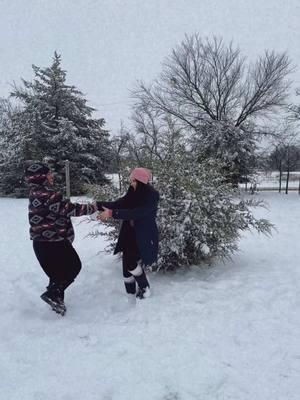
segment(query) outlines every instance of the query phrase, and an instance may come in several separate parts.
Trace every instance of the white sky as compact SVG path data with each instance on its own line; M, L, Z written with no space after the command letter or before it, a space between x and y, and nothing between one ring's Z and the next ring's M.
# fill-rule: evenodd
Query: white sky
M161 63L173 47L183 39L185 33L199 32L203 36L215 35L224 37L226 42L233 40L234 44L239 45L244 55L252 58L262 53L264 49L287 50L293 62L297 67L300 59L300 0L140 0L0 0L0 97L6 97L10 91L12 81L20 82L20 76L29 79L33 78L31 64L43 67L50 65L55 50L62 54L63 60L62 67L68 71L68 83L73 84L85 93L92 106L98 109L97 115L105 118L107 122L106 128L116 131L119 127L121 118L126 123L130 114L130 99L129 92L138 78L149 82L161 69ZM293 76L295 82L294 86L300 86L300 73L298 67Z

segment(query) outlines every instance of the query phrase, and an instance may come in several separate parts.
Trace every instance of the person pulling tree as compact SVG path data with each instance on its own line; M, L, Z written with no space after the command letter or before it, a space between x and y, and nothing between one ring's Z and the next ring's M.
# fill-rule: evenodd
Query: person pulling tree
M97 201L97 206L99 210L103 210L97 218L103 222L110 218L123 220L117 244L114 253L123 252L122 262L123 266L123 275L126 292L141 299L150 296L150 286L143 267L151 265L157 260L158 250L158 231L155 218L156 216L159 198L159 194L149 183L151 177L151 173L148 169L142 168L135 168L132 172L130 177L131 181L128 191L124 196L113 202L105 202Z
M81 262L79 257L72 245L74 238L74 231L72 226L71 217L93 214L97 209L96 204L85 204L73 203L69 200L65 200L60 192L56 191L53 187L54 181L54 176L50 169L46 164L39 162L35 162L26 167L25 174L25 178L30 188L29 199L29 210L30 238L33 242L33 248L36 256L43 270L49 278L49 283L45 292L41 295L41 299L50 305L53 310L63 316L67 310L64 301L64 293L67 287L71 285L81 269Z

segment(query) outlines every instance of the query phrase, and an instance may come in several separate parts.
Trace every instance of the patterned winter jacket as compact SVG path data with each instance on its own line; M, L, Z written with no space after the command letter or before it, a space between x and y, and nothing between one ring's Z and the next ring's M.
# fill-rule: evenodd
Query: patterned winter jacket
M74 232L71 221L71 217L93 214L98 208L92 204L85 204L73 203L68 200L64 200L62 194L56 191L50 186L44 185L31 185L29 197L29 212L30 234L30 239L38 241L62 241L67 240L71 242L74 240Z

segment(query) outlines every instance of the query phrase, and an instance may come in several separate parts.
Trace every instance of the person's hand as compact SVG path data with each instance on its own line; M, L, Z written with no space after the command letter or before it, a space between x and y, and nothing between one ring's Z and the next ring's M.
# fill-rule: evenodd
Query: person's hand
M99 213L97 216L97 220L101 221L102 222L106 222L107 220L107 219L103 214L105 213L103 212Z
M102 221L103 222L107 221L112 215L112 210L111 210L107 208L103 207L104 211L100 213L97 217L97 219Z

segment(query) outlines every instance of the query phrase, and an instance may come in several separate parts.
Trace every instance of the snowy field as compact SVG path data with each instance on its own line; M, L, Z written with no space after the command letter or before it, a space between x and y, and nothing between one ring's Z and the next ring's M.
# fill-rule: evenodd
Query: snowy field
M267 193L263 195L269 203L270 211L262 210L258 213L267 217L277 226L278 231L269 239L254 233L247 233L240 242L241 252L224 264L219 262L207 270L192 268L190 272L167 275L150 275L153 297L134 304L127 303L122 284L120 261L113 256L97 252L105 247L102 239L83 238L92 225L75 222L76 237L75 246L83 261L83 268L76 282L66 294L67 313L65 317L56 316L39 298L47 282L36 260L28 237L27 200L0 199L1 290L0 295L1 331L0 398L4 400L232 400L300 400L300 263L299 259L300 215L300 197L295 193L285 194Z

